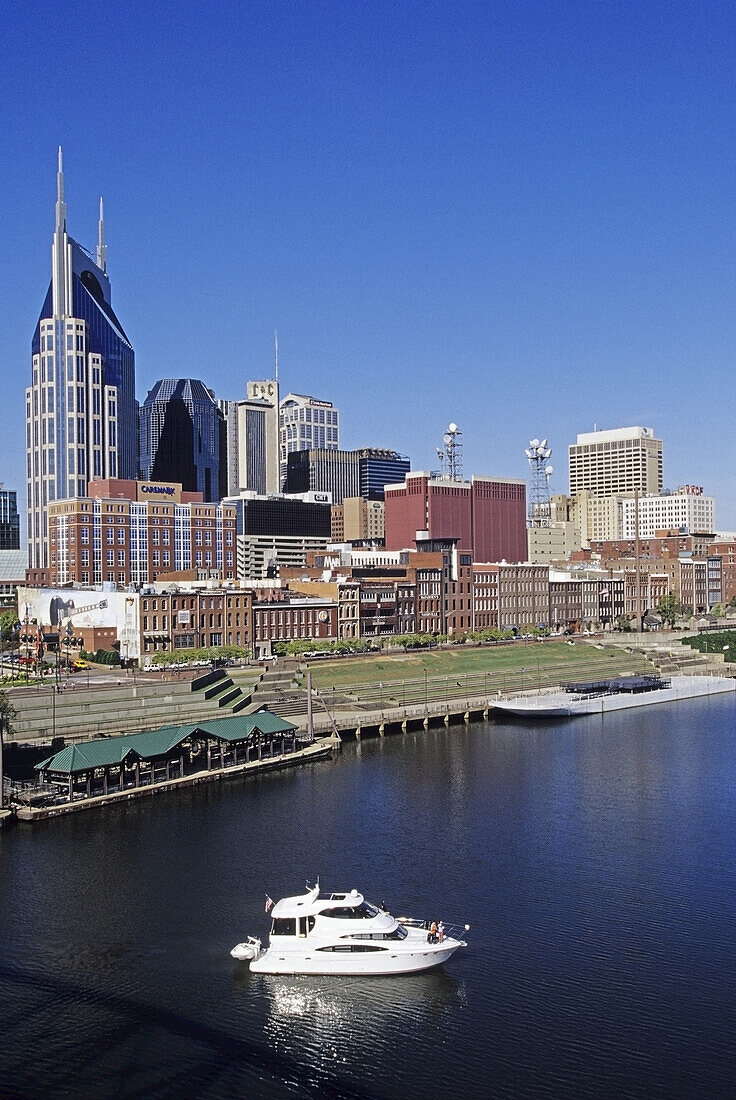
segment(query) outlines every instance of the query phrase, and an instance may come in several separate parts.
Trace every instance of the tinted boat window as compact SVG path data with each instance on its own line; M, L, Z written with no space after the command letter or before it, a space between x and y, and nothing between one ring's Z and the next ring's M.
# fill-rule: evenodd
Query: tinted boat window
M296 918L282 918L278 919L273 919L271 931L271 934L277 936L292 936L296 935Z

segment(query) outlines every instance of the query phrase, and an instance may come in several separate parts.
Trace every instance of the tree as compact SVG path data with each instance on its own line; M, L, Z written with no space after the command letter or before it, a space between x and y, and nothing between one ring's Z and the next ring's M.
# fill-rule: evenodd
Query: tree
M13 721L17 713L6 692L0 690L0 723L2 726L2 734L6 735L13 732Z
M657 610L661 616L664 622L668 623L671 627L674 626L676 619L683 616L684 610L681 604L674 595L668 594L661 599L658 605Z
M15 633L15 629L18 619L16 612L11 610L0 612L0 640L4 646L12 639Z

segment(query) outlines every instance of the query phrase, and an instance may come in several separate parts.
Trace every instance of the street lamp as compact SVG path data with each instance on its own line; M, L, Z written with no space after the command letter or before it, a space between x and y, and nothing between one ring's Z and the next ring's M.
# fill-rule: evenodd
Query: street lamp
M425 667L424 672L424 692L425 710L428 704L428 671Z

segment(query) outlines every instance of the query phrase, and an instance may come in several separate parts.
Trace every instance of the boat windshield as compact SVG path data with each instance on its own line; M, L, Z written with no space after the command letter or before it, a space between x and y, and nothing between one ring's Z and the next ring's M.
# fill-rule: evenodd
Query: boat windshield
M360 919L371 918L377 916L379 912L378 908L365 900L358 906L344 906L325 909L320 911L320 915L331 918L354 919Z

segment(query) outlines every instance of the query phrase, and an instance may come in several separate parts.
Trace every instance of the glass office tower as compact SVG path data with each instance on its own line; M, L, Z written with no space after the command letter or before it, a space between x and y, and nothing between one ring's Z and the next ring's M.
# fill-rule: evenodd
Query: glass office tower
M227 494L226 421L211 392L202 381L195 379L160 379L150 390L139 411L141 477L146 480L181 482L184 491L202 493L205 501L217 501Z
M47 504L57 499L86 496L88 480L112 478L135 479L138 466L134 351L112 307L107 267L102 199L100 205L96 259L67 234L62 155L59 149L51 281L32 341L32 384L26 391L28 518L29 566L39 568L50 565L47 526Z

